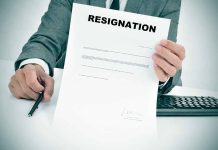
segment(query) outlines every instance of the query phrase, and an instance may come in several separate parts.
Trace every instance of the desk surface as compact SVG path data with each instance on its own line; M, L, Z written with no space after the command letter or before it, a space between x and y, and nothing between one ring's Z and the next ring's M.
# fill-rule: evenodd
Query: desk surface
M0 149L5 150L39 150L50 149L55 147L56 142L52 140L51 133L51 128L54 112L56 107L58 94L62 75L62 69L55 69L55 91L51 101L48 103L42 103L37 111L35 112L33 117L29 118L27 115L33 104L33 101L23 100L18 100L11 95L8 89L8 83L12 74L14 74L13 66L13 62L0 60L0 107ZM158 141L156 149L167 150L213 150L218 149L218 117L158 117L157 119ZM191 88L181 87L175 87L170 94L181 95L198 95L213 96L218 97L218 92L212 91L200 90Z

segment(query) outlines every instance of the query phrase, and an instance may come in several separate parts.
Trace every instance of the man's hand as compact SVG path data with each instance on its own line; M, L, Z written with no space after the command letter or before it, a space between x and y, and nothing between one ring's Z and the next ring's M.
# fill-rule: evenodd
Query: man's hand
M182 46L171 41L167 40L161 40L159 44L155 47L155 52L152 57L154 62L154 68L159 81L163 82L167 81L169 77L173 77L176 74L177 70L181 69L182 67L182 61L184 60L185 56L185 48Z
M11 92L15 97L19 99L22 98L27 99L31 99L35 100L38 98L38 94L43 91L44 91L44 99L45 101L49 101L53 93L54 85L54 81L52 77L45 73L43 69L40 65L33 64L29 64L20 69L18 69L15 74L15 75L12 76L9 85L8 85Z

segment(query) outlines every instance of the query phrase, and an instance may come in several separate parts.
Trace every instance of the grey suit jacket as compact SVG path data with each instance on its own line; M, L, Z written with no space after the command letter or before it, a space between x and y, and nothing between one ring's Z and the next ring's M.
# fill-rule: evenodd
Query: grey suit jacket
M41 23L37 31L29 40L24 46L20 55L15 63L15 69L17 69L22 61L26 59L33 58L39 58L45 61L48 65L51 73L50 75L53 76L53 67L63 68L64 66L66 52L70 23L71 15L71 11L73 6L73 2L90 5L101 7L105 7L105 0L51 0L48 10L42 18ZM181 2L181 0L128 0L125 11L129 12L142 14L167 18L171 19L171 23L170 28L168 39L176 42L178 24ZM179 70L175 76L169 80L165 86L158 93L166 93L170 91L175 85L181 85L181 70Z

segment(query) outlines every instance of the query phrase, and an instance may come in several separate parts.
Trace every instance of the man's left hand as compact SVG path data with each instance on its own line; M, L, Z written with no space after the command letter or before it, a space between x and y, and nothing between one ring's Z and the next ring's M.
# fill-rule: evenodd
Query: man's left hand
M167 81L169 77L173 77L176 74L177 70L181 69L182 67L182 61L184 60L185 56L185 49L183 46L176 43L172 41L166 40L161 40L159 44L157 45L156 45L154 54L153 54L152 58L154 62L154 68L159 81L163 82Z

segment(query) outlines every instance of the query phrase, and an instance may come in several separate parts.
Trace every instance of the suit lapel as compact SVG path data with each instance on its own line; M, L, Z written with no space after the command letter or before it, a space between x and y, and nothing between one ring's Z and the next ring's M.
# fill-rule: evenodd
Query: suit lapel
M106 0L90 0L90 5L95 6L101 7L105 8L106 6Z
M125 8L125 11L129 12L138 13L139 10L141 5L142 5L142 1L144 0L128 0Z
M74 3L87 4L85 5L89 4L89 0L74 0Z
M106 0L74 0L75 3L77 3L89 5L101 7L104 7L105 9L106 5Z

